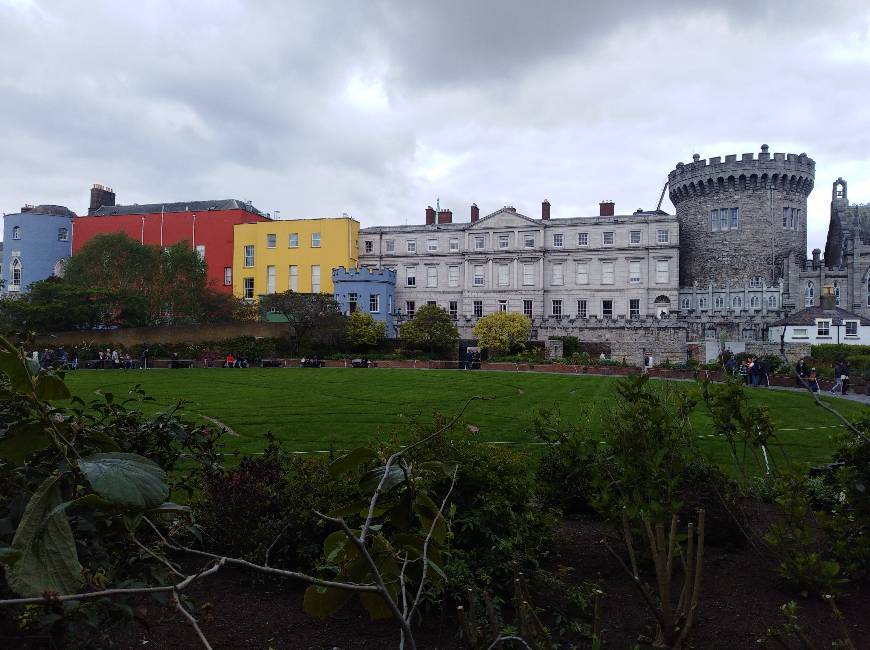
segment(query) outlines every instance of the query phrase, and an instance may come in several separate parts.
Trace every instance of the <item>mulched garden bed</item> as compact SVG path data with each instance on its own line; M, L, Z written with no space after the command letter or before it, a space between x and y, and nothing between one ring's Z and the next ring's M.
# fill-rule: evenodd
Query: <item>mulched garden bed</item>
M363 609L355 603L324 622L311 618L302 611L302 585L273 579L254 583L249 572L226 569L187 590L197 605L202 629L216 650L236 648L397 648L399 631L392 621L372 623ZM771 643L759 643L769 627L782 623L779 607L792 599L799 603L801 624L809 637L821 647L829 647L838 634L828 606L818 600L804 598L780 579L769 561L750 548L723 549L707 546L699 615L690 640L691 647L707 650L776 647ZM563 521L548 565L554 569L561 565L573 567L573 578L579 582L586 579L599 580L605 593L602 606L605 647L620 649L634 647L640 637L653 637L654 625L641 597L620 566L601 543L602 538L609 538L614 549L621 549L612 529L599 521ZM175 610L150 603L140 608L144 623L121 641L121 647L157 649L200 648L196 634ZM870 649L870 591L865 586L847 585L849 595L838 598L852 640L858 649ZM454 609L429 613L424 627L415 634L419 648L460 648ZM588 647L588 641L575 640L575 647Z

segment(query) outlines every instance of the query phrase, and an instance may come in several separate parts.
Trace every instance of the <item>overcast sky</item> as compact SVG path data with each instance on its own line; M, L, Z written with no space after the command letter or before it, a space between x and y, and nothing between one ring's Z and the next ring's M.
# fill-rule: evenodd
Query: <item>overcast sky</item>
M619 213L654 208L669 171L679 160L756 151L765 142L776 152L807 153L817 161L816 188L810 199L810 248L824 245L832 181L843 175L853 202L870 202L870 6L865 2L775 1L671 2L379 1L239 2L0 0L0 211L15 212L25 203L57 203L85 213L92 182L113 186L121 204L236 197L283 218L353 215L363 226L421 222L428 203L452 209L456 220L467 220L472 201L486 214L506 204L537 218L543 198L550 199L554 218L596 214L599 200L614 199Z

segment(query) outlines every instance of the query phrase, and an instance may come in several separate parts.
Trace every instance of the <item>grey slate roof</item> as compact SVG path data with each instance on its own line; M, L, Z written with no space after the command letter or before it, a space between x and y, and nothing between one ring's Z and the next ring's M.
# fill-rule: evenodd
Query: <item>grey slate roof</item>
M23 214L34 215L57 216L75 217L75 215L70 209L65 206L45 204L42 204L22 211Z
M825 309L815 306L798 311L784 319L775 322L772 326L781 326L785 325L796 326L802 326L815 325L817 319L827 319L831 320L833 325L842 325L845 320L856 321L860 321L860 325L870 325L870 320L838 307L833 309Z
M125 214L154 214L162 211L167 213L178 212L205 212L219 210L243 210L261 216L266 216L253 206L237 199L196 201L143 204L104 206L95 211L94 216L101 216Z

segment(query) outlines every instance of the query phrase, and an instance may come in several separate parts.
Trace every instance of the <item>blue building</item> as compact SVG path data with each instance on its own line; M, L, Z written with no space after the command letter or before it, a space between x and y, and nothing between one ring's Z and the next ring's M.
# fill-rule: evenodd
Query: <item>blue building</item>
M386 323L387 337L394 338L396 334L394 323L394 303L396 280L396 272L388 269L347 269L341 267L332 271L332 277L334 285L334 296L344 314L349 314L356 311L369 312L376 320Z
M56 275L62 275L65 262L71 256L72 236L72 221L76 215L66 207L53 205L25 206L20 213L4 215L3 234L4 243L3 262L4 295L12 295L25 291L31 283Z

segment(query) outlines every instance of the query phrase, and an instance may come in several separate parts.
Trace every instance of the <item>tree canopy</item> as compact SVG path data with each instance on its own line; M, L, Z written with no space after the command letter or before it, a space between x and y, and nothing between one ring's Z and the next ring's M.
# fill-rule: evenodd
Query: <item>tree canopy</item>
M260 302L261 310L265 313L279 314L288 324L290 337L294 345L294 351L297 353L306 346L318 344L335 344L344 334L347 320L333 296L319 293L311 294L288 291L280 293L267 294L261 297Z
M522 314L505 312L495 312L479 319L473 330L473 334L481 347L498 352L507 352L524 346L529 338L531 327L531 320Z
M447 311L435 305L425 305L416 311L415 317L401 327L400 338L409 345L426 349L433 351L437 348L449 348L455 346L459 338L459 334L453 319Z
M369 313L357 311L352 313L348 319L346 333L347 342L355 349L364 350L377 347L386 337L386 323L375 320L373 316Z

